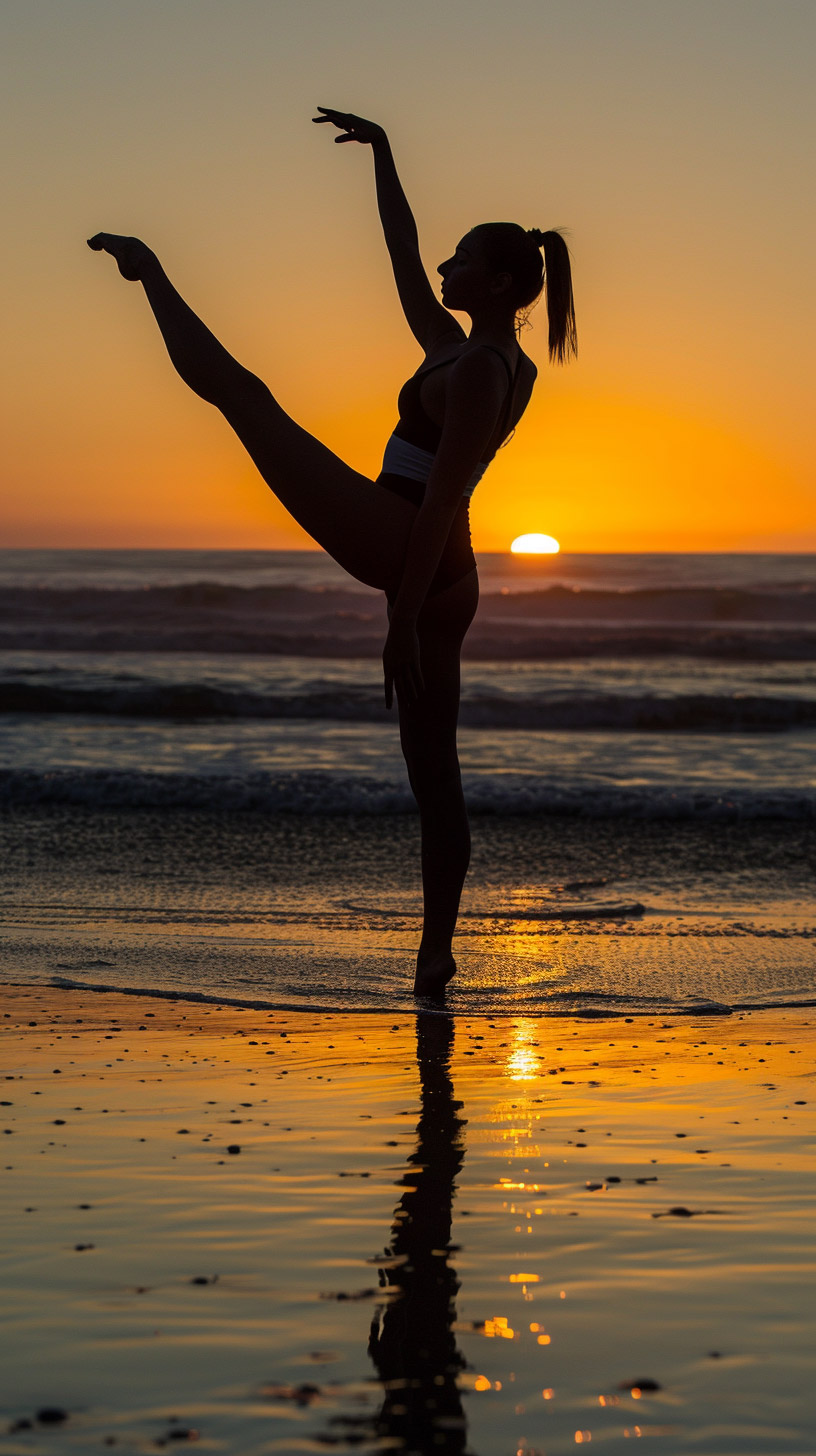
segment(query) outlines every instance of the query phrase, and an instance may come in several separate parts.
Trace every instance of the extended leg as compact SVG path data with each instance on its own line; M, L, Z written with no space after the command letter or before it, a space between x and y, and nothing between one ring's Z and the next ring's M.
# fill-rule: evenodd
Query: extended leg
M425 604L419 622L424 691L415 704L400 707L401 740L410 780L420 813L424 913L422 938L418 954L415 994L440 996L456 969L451 946L470 855L470 834L455 742L459 702L461 643L474 614L478 598L478 585L475 572Z
M124 277L142 283L175 368L191 389L222 412L248 451L267 484L300 525L353 576L371 586L392 591L400 577L407 540L415 514L415 507L352 469L295 422L282 409L263 382L237 362L181 298L154 255L141 241L103 233L90 240L90 247L113 254Z

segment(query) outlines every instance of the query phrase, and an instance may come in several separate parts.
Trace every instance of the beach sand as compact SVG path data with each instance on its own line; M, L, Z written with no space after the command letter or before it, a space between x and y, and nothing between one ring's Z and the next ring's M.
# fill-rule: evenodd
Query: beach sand
M591 1440L614 1454L639 1438L666 1452L812 1455L816 1417L813 1374L816 1163L813 1158L816 1046L812 1012L793 1010L716 1016L583 1019L261 1011L31 985L6 988L4 1056L3 1454L198 1447L243 1456L336 1449L557 1456Z

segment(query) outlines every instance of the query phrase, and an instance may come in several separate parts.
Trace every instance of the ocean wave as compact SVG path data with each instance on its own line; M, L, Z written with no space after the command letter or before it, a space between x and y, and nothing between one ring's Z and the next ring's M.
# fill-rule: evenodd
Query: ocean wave
M242 586L204 581L175 585L147 585L142 588L0 588L0 648L7 650L182 651L336 657L376 657L381 653L385 619L383 594L361 587ZM470 658L506 660L558 659L571 656L677 654L752 660L811 660L816 658L816 588L805 584L780 590L688 587L605 590L552 586L531 590L484 591L467 647Z
M600 729L629 731L766 732L816 728L816 698L779 694L751 694L743 692L719 694L573 692L529 690L521 694L466 691L459 718L463 727L532 730ZM378 692L365 685L319 685L286 693L189 681L71 684L10 678L0 683L0 712L34 715L56 714L148 720L319 720L373 723L391 721Z
M671 658L693 657L710 661L756 664L816 661L816 629L755 627L669 626L538 623L491 623L482 612L470 630L462 655L471 662L565 662L576 659ZM291 623L271 624L146 624L137 621L82 624L67 622L34 625L23 622L0 626L0 651L143 653L191 653L218 656L294 657L342 661L380 658L387 627L385 615L372 626L333 620L328 625Z
M399 781L371 776L318 772L278 774L257 771L241 775L97 769L0 770L0 803L10 808L63 803L95 810L153 808L324 816L401 814L415 812L410 791ZM816 818L816 789L721 789L659 785L619 786L589 781L549 780L539 775L502 774L463 775L469 808L472 814L578 816L590 819L732 820L749 821L762 819L809 820Z
M816 622L816 583L803 581L782 587L672 585L615 588L556 584L530 587L521 580L515 589L485 590L482 597L504 616L517 612L559 619L585 618L606 621L612 614L620 620ZM174 584L146 584L140 587L92 586L57 587L43 586L0 587L0 613L12 609L17 613L76 615L116 612L117 607L146 618L176 613L180 616L212 611L259 615L284 612L312 613L340 610L354 602L370 605L383 600L380 592L351 581L346 586L308 585L245 585L206 580Z

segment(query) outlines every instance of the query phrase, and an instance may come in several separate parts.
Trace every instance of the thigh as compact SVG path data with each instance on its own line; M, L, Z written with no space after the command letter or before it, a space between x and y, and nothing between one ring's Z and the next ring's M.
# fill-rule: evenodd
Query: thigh
M401 743L409 770L429 779L445 779L458 770L456 735L460 698L460 669L461 647L478 605L478 578L475 569L458 582L428 600L422 610L418 623L424 691L413 704L399 706Z
M286 414L261 380L221 408L244 445L267 484L302 527L351 574L368 585L392 592L400 577L408 538L416 513L416 506L356 471Z

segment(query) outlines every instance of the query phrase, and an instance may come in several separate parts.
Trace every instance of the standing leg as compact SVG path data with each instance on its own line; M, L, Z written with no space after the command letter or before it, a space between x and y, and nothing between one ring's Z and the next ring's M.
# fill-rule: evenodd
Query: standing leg
M415 994L439 997L457 969L451 947L470 856L470 831L462 787L456 743L460 687L460 649L478 603L478 580L475 571L425 604L418 622L424 690L414 704L400 707L400 730L403 752L420 815L424 913L422 937L417 959Z
M89 241L92 249L112 253L124 278L142 283L177 373L198 395L219 409L242 441L267 484L302 527L353 576L371 586L393 592L400 579L406 546L417 508L353 470L288 416L263 382L235 360L182 299L165 274L156 256L139 240L101 232Z

